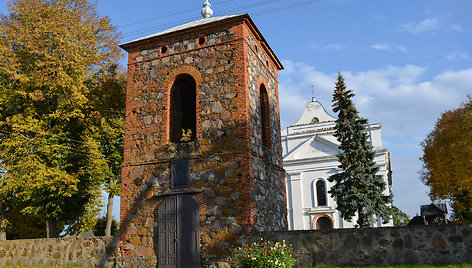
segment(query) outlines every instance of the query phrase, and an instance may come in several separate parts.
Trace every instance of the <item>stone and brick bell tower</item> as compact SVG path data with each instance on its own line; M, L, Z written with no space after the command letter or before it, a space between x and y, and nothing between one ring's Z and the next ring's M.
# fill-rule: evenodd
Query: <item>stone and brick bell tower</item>
M122 171L120 252L124 266L155 267L157 261L159 267L200 267L222 258L242 234L252 231L286 230L285 188L280 132L277 71L283 69L281 64L248 14L213 17L205 9L210 5L205 1L202 19L120 45L129 53L126 109L124 162Z

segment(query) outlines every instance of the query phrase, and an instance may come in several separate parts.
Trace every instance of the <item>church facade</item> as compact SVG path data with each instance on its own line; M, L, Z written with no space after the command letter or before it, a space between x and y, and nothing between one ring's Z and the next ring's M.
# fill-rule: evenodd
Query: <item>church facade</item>
M336 202L328 192L335 183L327 181L328 177L340 171L339 164L337 157L339 143L334 135L335 118L327 113L322 104L313 98L312 102L308 103L300 119L294 124L282 131L283 164L286 171L288 226L289 230L331 229L336 228L354 228L356 217L349 222L342 218L341 213L336 210ZM382 146L381 129L381 124L368 124L365 129L369 134L371 144L375 153L375 162L379 169L378 174L382 176L388 185L385 194L389 193L392 182L390 164L390 152ZM377 223L371 227L393 226L393 221L383 225L378 218Z

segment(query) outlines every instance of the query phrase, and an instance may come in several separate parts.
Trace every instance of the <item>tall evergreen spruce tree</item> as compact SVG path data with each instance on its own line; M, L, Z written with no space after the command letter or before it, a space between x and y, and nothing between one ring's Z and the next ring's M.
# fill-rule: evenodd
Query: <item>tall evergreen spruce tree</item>
M362 228L368 227L375 222L374 215L380 217L384 223L388 222L392 214L390 205L392 201L392 194L384 195L386 184L381 175L377 175L378 169L375 165L374 160L374 153L365 130L365 126L368 121L358 115L358 111L353 104L351 99L354 95L352 91L346 89L342 75L338 73L338 79L333 96L333 111L338 113L338 117L335 128L336 132L334 135L340 143L338 157L342 171L329 177L328 180L336 183L329 192L337 203L337 208L341 213L344 219L351 221L354 216L358 214L357 227Z

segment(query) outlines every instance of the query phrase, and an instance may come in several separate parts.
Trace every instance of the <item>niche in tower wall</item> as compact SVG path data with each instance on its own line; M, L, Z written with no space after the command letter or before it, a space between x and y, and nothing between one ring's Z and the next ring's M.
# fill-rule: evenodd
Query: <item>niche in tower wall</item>
M189 187L189 160L185 159L183 160L177 160L171 161L171 182L172 188L184 188Z

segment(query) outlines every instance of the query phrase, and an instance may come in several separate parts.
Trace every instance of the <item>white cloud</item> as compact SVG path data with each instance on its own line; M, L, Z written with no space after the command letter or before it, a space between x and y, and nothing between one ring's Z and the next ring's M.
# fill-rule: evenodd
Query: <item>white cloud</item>
M328 50L340 50L344 49L344 46L343 46L339 44L328 44L330 45L326 45L323 49Z
M389 45L384 43L380 43L382 44L377 44L371 45L371 48L378 50L386 50L391 51L392 49L393 48Z
M411 22L405 23L400 25L400 29L411 34L419 34L428 32L432 32L440 30L444 30L461 31L463 30L461 26L456 24L452 25L446 25L437 17L433 17L431 18L427 18L419 22Z
M391 51L395 51L406 52L407 50L405 47L397 45L391 45L384 43L377 43L379 44L374 44L369 47L376 50Z
M433 17L435 18L427 18L420 22L410 22L400 25L401 29L412 34L417 34L426 32L430 32L438 30L442 28L442 25L440 21L437 17Z
M458 31L462 32L463 30L463 28L459 25L452 25L451 28L452 30L457 31Z
M383 21L387 18L386 17L385 15L380 15L380 14L378 15L374 15L373 18L378 21Z
M296 122L301 115L303 111L305 104L311 100L312 94L312 84L314 87L314 94L317 99L323 98L324 102L329 100L324 97L331 95L331 90L334 86L335 78L337 76L322 73L316 70L314 67L304 63L288 61L283 61L284 71L279 73L279 94L281 115L283 114L281 121L282 127L286 127Z
M313 44L309 47L312 49L317 50L332 50L339 51L344 49L345 48L342 44L334 43L335 44L321 45L317 44Z
M444 71L436 75L431 79L422 79L428 68L415 65L406 65L404 66L387 66L380 69L358 72L342 71L348 87L353 90L356 95L354 99L360 112L372 122L379 122L383 124L385 130L389 130L389 135L404 135L407 128L411 135L415 131L423 131L430 130L434 122L443 111L457 107L472 90L472 69L468 69L456 71ZM336 73L328 74L319 71L313 66L299 62L283 61L288 72L282 71L279 76L280 105L286 126L297 121L303 109L299 102L306 103L311 100L311 85L315 84L315 97L322 100L326 105L330 105L331 96L336 80ZM286 100L292 100L292 103L287 103ZM296 116L291 118L287 115Z
M446 56L447 59L452 61L453 60L459 60L468 59L469 57L470 56L466 53L457 51L451 53Z

